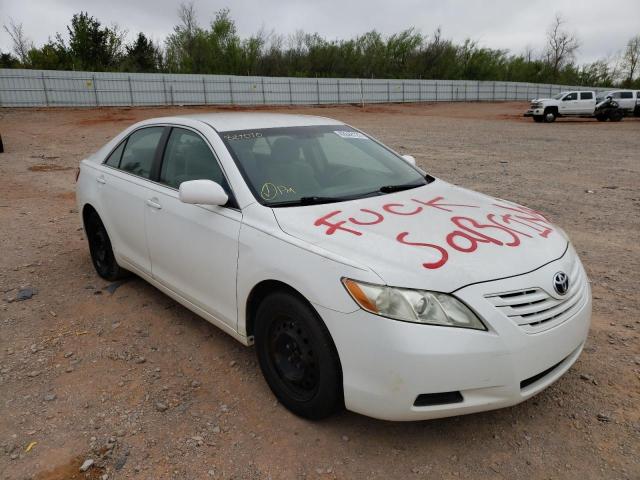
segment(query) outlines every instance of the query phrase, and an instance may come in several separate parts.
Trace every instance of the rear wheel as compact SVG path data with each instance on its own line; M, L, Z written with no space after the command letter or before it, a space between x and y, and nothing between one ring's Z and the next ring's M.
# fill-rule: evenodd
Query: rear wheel
M98 214L95 211L88 214L85 225L92 261L96 271L102 278L112 281L117 280L126 276L128 272L119 266L114 256L110 240L106 230Z
M555 112L552 110L547 110L544 115L544 122L549 123L551 123L555 121L557 116Z
M256 313L254 338L260 367L267 382L274 394L283 405L295 414L312 420L324 418L339 410L343 405L342 381L340 364L337 352L330 335L317 313L299 297L284 291L271 294L262 301Z

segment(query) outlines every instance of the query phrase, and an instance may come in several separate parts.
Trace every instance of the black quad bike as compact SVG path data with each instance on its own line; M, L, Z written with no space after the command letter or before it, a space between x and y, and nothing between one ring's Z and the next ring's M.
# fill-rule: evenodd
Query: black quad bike
M607 120L614 122L621 121L624 115L624 111L620 107L618 103L614 101L611 97L607 97L605 100L596 105L594 113L595 118L599 121L603 122Z

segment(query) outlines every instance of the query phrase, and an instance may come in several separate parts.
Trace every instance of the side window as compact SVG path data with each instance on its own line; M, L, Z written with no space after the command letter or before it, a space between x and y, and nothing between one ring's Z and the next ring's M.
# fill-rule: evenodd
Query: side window
M578 96L577 97L577 92L574 92L570 93L563 98L563 101L577 100Z
M580 99L583 100L589 100L593 99L593 93L591 92L581 92L580 95Z
M164 127L149 127L140 129L129 136L125 146L120 164L120 169L145 178L149 178L152 164L157 146L162 134Z
M196 133L186 129L178 128L173 128L169 137L166 147L160 173L160 182L177 189L182 182L191 180L206 179L212 180L218 183L228 192L229 189L222 171L208 144Z
M621 92L620 97L622 99L632 99L633 97L633 92Z
M119 168L120 162L122 155L126 142L126 140L121 142L119 146L114 150L104 163L112 167Z

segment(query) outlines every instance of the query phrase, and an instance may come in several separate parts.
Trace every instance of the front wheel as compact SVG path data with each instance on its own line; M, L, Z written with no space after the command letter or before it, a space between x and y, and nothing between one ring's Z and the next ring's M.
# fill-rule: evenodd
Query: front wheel
M609 116L610 121L614 122L618 122L622 120L623 116L623 113L620 111L616 110L616 111L611 112Z
M555 121L556 119L556 114L554 111L548 110L550 111L545 112L544 117L544 122L547 123L551 123Z
M106 230L98 214L94 211L87 216L85 227L92 261L96 271L101 277L107 280L114 281L126 276L128 272L119 266L114 256L110 240Z
M264 376L270 388L281 403L296 415L313 420L322 419L338 411L343 405L342 381L340 364L336 348L326 327L315 311L306 302L294 295L283 291L271 294L262 301L256 313L254 338L259 363Z

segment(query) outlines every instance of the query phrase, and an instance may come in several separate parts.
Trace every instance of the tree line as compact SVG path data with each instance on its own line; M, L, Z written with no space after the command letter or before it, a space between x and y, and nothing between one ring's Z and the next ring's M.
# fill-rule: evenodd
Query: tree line
M544 37L545 47L539 54L530 49L517 55L507 50L483 47L469 38L460 44L445 38L439 28L432 35L423 35L419 30L412 28L387 36L373 30L350 39L328 40L317 34L298 31L287 37L263 29L247 38L241 38L228 8L220 10L207 26L200 26L193 4L182 4L178 11L178 23L162 43L155 43L141 31L130 44L126 42L127 31L117 26L107 26L86 12L74 14L64 34L58 33L41 47L35 46L24 32L23 25L12 21L3 27L13 42L12 52L0 52L0 67L66 70L187 73L311 77L449 79L509 81L640 88L640 35L633 36L616 57L578 65L574 56L580 47L578 39L568 31L562 16L556 15Z

